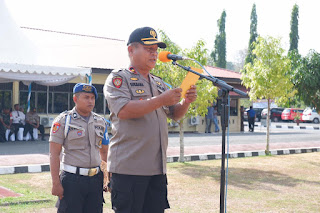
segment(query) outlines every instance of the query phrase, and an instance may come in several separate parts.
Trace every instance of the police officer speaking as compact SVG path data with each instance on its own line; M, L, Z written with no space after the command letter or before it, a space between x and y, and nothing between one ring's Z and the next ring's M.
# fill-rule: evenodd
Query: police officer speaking
M52 180L52 194L59 197L57 204L58 212L77 213L89 213L102 212L103 202L103 174L99 165L103 161L107 161L108 146L109 140L107 130L107 126L104 118L92 112L98 95L95 87L91 85L82 83L77 83L73 89L73 98L75 106L72 110L61 113L54 121L50 134L50 165ZM61 173L59 178L60 162L60 154L62 150L61 169Z
M162 42L158 41L156 31L148 26L134 30L131 34L128 41L128 51L131 64L129 69L114 70L107 78L104 88L104 94L107 100L110 111L110 117L112 124L112 132L113 136L110 141L107 165L108 172L111 177L110 181L112 208L117 213L138 213L142 212L149 213L156 213L161 212L170 207L167 198L166 155L168 140L167 117L178 120L184 116L188 109L190 103L196 100L196 87L193 85L186 94L186 98L180 101L182 89L179 88L168 90L162 79L149 73L155 66L158 54L158 47L162 48L166 48L166 44Z

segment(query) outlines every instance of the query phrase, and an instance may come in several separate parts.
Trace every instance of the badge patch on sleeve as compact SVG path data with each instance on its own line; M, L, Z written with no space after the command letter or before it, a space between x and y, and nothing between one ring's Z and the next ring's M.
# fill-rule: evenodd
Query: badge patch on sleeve
M52 128L52 133L56 133L60 128L61 124L60 126L60 123L56 122L56 124L55 122Z
M145 91L141 89L139 89L135 91L137 92L135 93L139 94L143 94Z
M123 79L121 78L123 77L118 76L114 76L116 77L113 77L112 81L114 86L117 88L120 88L122 84Z

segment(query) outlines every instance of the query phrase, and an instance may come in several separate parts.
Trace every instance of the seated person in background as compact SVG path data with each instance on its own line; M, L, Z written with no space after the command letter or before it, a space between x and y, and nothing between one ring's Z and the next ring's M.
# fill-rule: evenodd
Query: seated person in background
M39 130L41 134L41 140L44 140L44 126L42 125L40 125L40 118L36 111L36 108L33 107L31 111L29 111L26 115L25 123L25 128L23 134L24 138L26 136L28 132L29 132L31 136L31 140L34 141L33 132L33 128L35 128Z
M20 106L19 108L19 112L23 113L20 115L21 119L22 125L25 126L25 120L26 116L24 112L24 108Z
M15 138L17 142L18 138L18 134L19 128L24 128L23 122L24 124L25 120L25 116L23 112L19 111L20 107L19 108L19 104L15 104L14 107L14 111L12 111L11 116L12 121L11 125L13 126L14 130Z
M4 125L3 126L2 111L1 109L0 118L0 142L5 142L6 141L5 136L6 129Z
M12 125L11 124L12 121L10 119L11 115L9 107L5 107L4 106L3 111L0 115L0 126L4 127L3 128L3 132L2 131L1 129L1 134L2 136L2 132L4 135L3 135L5 142L6 140L5 134L7 129L11 130L10 131L9 135L8 136L8 141L10 137L13 133L14 135L14 130Z

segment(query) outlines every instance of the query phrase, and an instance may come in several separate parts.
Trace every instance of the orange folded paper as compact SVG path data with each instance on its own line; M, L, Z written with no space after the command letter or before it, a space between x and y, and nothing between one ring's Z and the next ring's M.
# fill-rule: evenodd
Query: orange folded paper
M182 90L182 97L185 98L186 91L190 89L191 85L195 85L200 76L197 75L191 72L188 72L180 87ZM191 67L191 69L201 74L203 73L203 70L198 68L195 68Z

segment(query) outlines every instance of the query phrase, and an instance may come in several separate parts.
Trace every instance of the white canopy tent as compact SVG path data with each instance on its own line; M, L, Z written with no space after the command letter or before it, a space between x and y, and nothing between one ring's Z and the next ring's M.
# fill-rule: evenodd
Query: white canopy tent
M16 81L22 81L25 85L29 85L32 82L42 85L47 86L56 86L64 84L75 78L79 76L82 77L91 76L91 68L78 68L56 67L48 66L30 65L7 63L0 63L0 83L4 83Z
M0 0L0 83L6 83L20 81L29 86L28 105L28 111L30 106L31 84L33 82L37 84L43 85L48 87L47 92L49 91L49 86L58 86L64 84L77 77L87 77L91 76L91 68L84 68L64 66L56 66L57 63L44 63L42 59L43 55L37 46L25 35L17 24L16 24L6 6L4 0ZM48 95L47 97L47 104L48 102Z
M16 81L21 81L28 86L30 82L34 82L38 84L49 86L57 86L67 82L78 76L83 77L91 75L91 69L83 68L55 67L56 63L42 65L44 64L41 60L42 54L39 54L39 48L32 42L29 39L16 24L6 6L4 0L0 0L0 83L4 83Z

